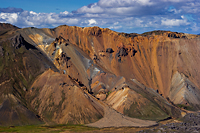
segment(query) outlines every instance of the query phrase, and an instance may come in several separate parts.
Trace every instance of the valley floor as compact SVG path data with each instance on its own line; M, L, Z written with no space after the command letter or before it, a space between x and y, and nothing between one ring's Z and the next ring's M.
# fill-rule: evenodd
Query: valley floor
M70 125L70 124L46 126L47 125L35 125L19 126L1 127L0 128L0 132L4 132L21 133L73 133L77 132L84 133L121 133L126 133L145 132L154 132L161 127L166 125L170 125L173 123L180 123L182 122L172 119L164 121L158 123L160 124L152 127L122 127L118 128L114 127L102 128L89 127L84 125Z
M54 125L50 126L44 125L34 125L20 126L0 127L0 132L4 132L21 133L69 133L73 133L77 132L86 133L125 133L133 133L137 132L142 133L153 133L169 132L178 133L182 132L187 133L196 133L200 131L200 113L188 113L185 117L179 120L172 119L159 122L159 125L158 125L151 127L146 128L144 127L124 127L116 128L112 127L106 128L101 128L89 127L85 125L72 125L68 124L64 125Z
M87 133L120 133L124 132L128 133L132 133L137 132L142 130L146 130L149 128L136 128L132 127L114 128L95 128L89 127L82 125L65 125L49 126L45 126L40 125L36 126L25 126L7 127L0 127L0 132L6 133L10 132L11 133L76 133L74 132Z

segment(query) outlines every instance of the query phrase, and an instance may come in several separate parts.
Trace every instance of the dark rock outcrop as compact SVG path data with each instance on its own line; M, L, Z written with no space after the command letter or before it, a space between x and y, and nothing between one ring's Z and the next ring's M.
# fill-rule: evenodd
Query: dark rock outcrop
M200 132L200 114L198 113L190 113L183 117L182 122L178 123L171 123L159 126L159 127L153 129L141 131L137 132L139 133L144 133L149 132L147 133L160 132L169 132L180 133L182 132L187 133L196 132Z
M108 53L113 53L114 52L112 48L107 48L106 51Z
M128 49L124 47L120 47L122 48L119 48L117 54L116 55L117 57L126 56L128 55Z

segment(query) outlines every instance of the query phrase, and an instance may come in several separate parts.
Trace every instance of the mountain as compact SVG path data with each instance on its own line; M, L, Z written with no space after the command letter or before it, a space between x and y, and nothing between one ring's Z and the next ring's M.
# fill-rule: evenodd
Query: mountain
M0 111L0 124L4 125L8 125L12 124L16 125L27 124L31 124L42 123L39 117L32 108L27 101L25 97L27 89L29 88L37 76L41 74L46 70L50 68L55 71L59 71L57 69L47 56L41 51L34 46L30 44L19 34L17 32L16 28L12 29L9 24L9 29L6 34L1 35L0 42L0 83L1 81L0 88L0 104L1 102Z
M123 126L135 126L143 127L155 125L157 121L169 118L179 118L185 115L189 111L198 111L200 108L200 88L199 75L200 70L199 65L200 60L199 55L200 49L199 45L200 41L200 36L196 35L166 31L154 31L141 34L131 33L132 34L114 32L114 31L97 27L80 27L63 25L52 29L45 28L39 29L33 27L20 29L9 24L0 24L0 125L18 125L43 123L50 124L64 124L68 123L77 124L89 124L90 126L105 127L114 126L118 127ZM123 123L119 124L121 120Z

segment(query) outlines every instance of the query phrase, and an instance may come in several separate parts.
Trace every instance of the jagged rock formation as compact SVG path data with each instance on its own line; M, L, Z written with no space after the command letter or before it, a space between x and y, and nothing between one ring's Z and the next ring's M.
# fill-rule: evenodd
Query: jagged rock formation
M6 109L11 110L8 124L20 124L33 118L36 123L42 121L48 123L75 123L73 124L94 122L105 116L105 109L108 105L120 113L130 117L153 120L161 120L170 117L178 118L188 110L198 111L200 107L200 95L199 69L200 55L200 36L166 31L156 31L139 34L134 34L118 33L110 30L97 27L89 27L85 28L65 26L65 25L52 29L46 29L28 28L20 29L11 25L5 24L0 24L0 31L0 114L4 113ZM15 107L19 105L24 108L23 112L29 112L31 117L26 116L23 120L20 116L20 111ZM14 117L14 114L18 114L18 117ZM13 100L15 104L11 104ZM0 124L4 123L0 121Z

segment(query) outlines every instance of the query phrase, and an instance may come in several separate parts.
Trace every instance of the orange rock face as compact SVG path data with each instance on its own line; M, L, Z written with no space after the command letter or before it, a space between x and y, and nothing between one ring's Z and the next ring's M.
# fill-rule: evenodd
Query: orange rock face
M93 59L99 64L111 72L118 76L122 76L128 79L136 79L143 84L148 87L152 88L156 90L158 89L161 94L166 97L169 95L171 80L173 74L177 71L186 75L197 85L199 86L199 82L194 79L199 79L197 72L199 72L197 67L199 63L198 61L199 57L198 50L199 52L199 37L195 35L191 35L180 33L167 32L159 33L161 35L156 35L154 34L145 36L139 35L132 37L128 37L122 34L112 31L108 29L104 29L96 27L86 28L63 26L59 26L61 27L56 28L53 33L57 36L62 35L63 37L79 47L89 55L91 59ZM110 48L114 51L111 53L105 51ZM193 79L192 75L198 77Z
M121 76L127 79L135 79L147 87L152 88L157 91L161 95L167 99L174 100L169 98L171 98L172 78L175 73L178 72L186 76L187 80L193 83L195 87L199 88L200 83L198 82L199 76L199 50L200 52L199 46L200 40L199 36L195 35L191 35L182 33L177 33L165 31L157 31L143 34L143 35L134 34L130 35L117 33L108 29L104 29L96 27L86 28L73 27L65 26L60 26L53 31L54 35L57 36L62 35L66 39L67 39L73 44L77 46L90 56L94 63L99 65L106 69L109 72L117 76ZM191 100L186 100L187 98L183 97L187 102L196 106L195 101ZM199 89L194 92L198 93ZM175 104L181 104L180 102Z

